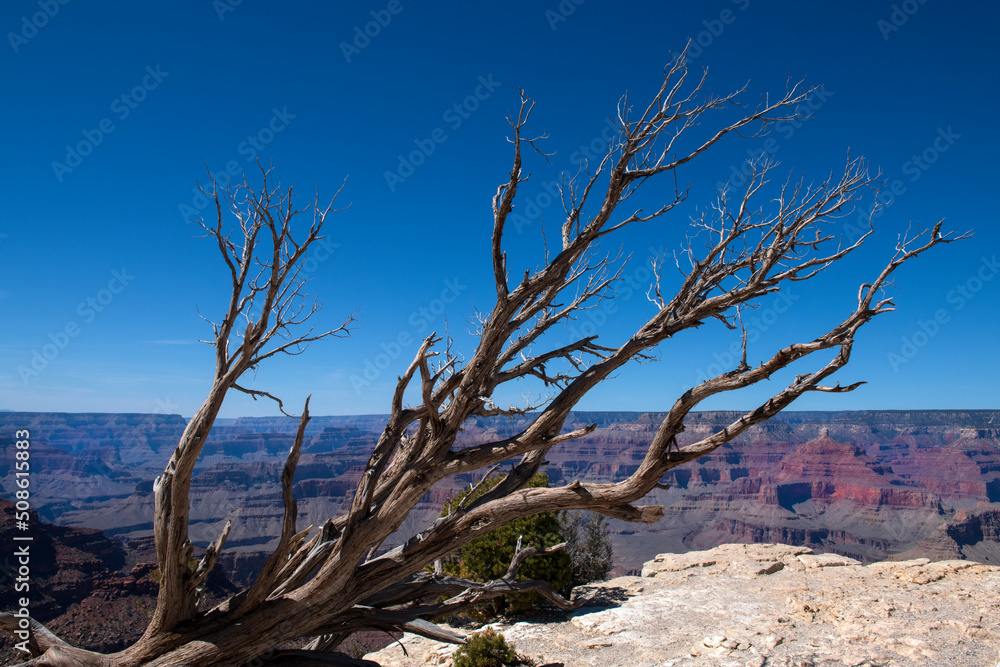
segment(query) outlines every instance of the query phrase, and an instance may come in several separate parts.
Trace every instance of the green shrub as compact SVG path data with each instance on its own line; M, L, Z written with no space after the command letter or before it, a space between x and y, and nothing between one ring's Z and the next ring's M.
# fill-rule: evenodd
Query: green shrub
M522 536L522 549L531 546L542 548L551 547L564 541L560 524L560 517L555 513L544 513L516 520L470 542L444 559L443 568L447 574L483 582L501 578L506 572L514 555L518 539ZM531 558L522 563L516 576L517 580L542 579L556 591L568 590L572 577L572 564L568 553L561 551L554 554ZM506 604L501 597L471 610L469 615L475 618L484 618L506 611L517 613L530 609L541 597L536 594L508 594ZM488 480L477 488L471 502L496 486L503 477L498 476ZM442 516L447 515L470 495L467 490L444 505ZM538 474L527 484L529 488L548 487L548 475Z
M460 647L453 655L453 661L454 667L516 667L521 666L534 667L534 662L517 654L512 646L508 644L502 634L496 632L489 628L482 632L472 635L464 646Z
M572 561L572 587L606 579L612 565L613 557L613 549L606 518L601 514L591 513L585 518L582 512L565 512L561 518L561 531L567 544L565 550Z

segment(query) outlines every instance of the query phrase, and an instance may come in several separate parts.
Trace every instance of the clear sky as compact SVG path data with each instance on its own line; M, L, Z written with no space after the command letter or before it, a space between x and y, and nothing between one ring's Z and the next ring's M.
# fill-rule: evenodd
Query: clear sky
M851 309L859 283L877 274L907 224L931 225L943 217L949 229L975 232L974 240L944 246L898 273L897 312L881 317L859 336L851 365L835 379L870 383L850 395L807 395L797 409L998 408L1000 293L997 204L999 7L995 2L861 1L829 3L744 1L615 3L584 0L496 3L393 1L320 3L181 0L172 3L15 0L0 8L4 208L0 221L0 306L4 315L0 353L0 408L13 410L193 413L208 389L213 362L210 347L194 342L211 331L197 315L218 316L226 303L226 274L212 247L187 220L202 208L192 189L206 171L249 170L256 158L272 162L284 182L328 197L349 177L341 200L351 208L330 221L328 245L310 267L313 291L325 304L318 324L336 324L353 312L362 318L351 339L317 343L304 356L269 363L251 383L297 404L312 392L314 414L387 413L392 386L425 335L446 330L468 351L465 319L476 305L487 308L493 288L489 257L490 199L511 168L505 116L517 107L519 85L537 101L531 127L550 136L551 166L533 155L525 167L534 174L519 211L533 222L509 236L512 256L531 262L540 250L539 220L556 230L558 211L539 194L563 171L574 169L580 147L597 146L622 92L643 105L659 85L663 66L692 37L692 65L709 68L709 88L724 93L748 82L747 103L784 89L786 76L824 85L811 120L779 130L769 146L782 168L815 180L842 168L848 149L881 168L898 192L864 250L821 280L763 302L751 359L767 358L778 345L814 338ZM583 409L663 410L701 375L722 369L735 336L721 327L707 327L661 346L659 363L628 368L579 406ZM672 251L690 216L765 139L727 141L678 173L682 184L692 182L692 199L666 219L631 231L619 240L632 259L624 274L644 290L648 248ZM580 321L617 346L651 306L635 289L611 312ZM705 402L704 408L747 408L784 386L784 375L767 386ZM222 416L275 414L274 405L235 395ZM412 173L400 159L422 149Z

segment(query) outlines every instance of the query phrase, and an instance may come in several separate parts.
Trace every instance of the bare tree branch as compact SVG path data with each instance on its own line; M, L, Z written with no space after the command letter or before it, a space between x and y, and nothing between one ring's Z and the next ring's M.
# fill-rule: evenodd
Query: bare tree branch
M785 408L806 392L849 393L863 382L823 384L849 362L857 332L875 317L896 309L885 293L896 269L935 246L969 237L942 232L940 221L929 233L903 234L885 268L858 289L855 309L808 340L788 344L752 366L742 312L794 282L809 280L836 265L867 241L871 231L852 242L841 239L834 227L878 181L861 159L848 155L843 170L815 184L787 177L772 183L777 164L766 156L748 161L742 183L725 185L710 206L697 212L675 257L678 275L664 276L662 252L653 258L652 313L624 340L604 342L598 335L560 335L566 324L615 296L626 263L598 248L612 236L670 214L687 196L678 172L727 137L763 136L776 122L804 117L801 105L814 89L790 80L781 94L744 106L744 88L723 96L705 92L706 72L691 77L683 54L665 68L662 82L647 104L634 108L626 94L617 105L617 132L604 155L561 179L561 250L534 270L509 267L503 230L525 180L524 145L547 157L525 131L534 102L521 91L518 113L510 118L514 164L493 198L491 257L495 302L472 321L476 342L467 359L456 352L450 338L432 334L423 341L392 393L389 416L344 515L327 519L316 533L297 531L292 483L309 416L307 400L281 480L284 516L279 544L251 588L210 610L197 610L198 591L223 546L228 526L193 573L188 564L194 546L188 538L191 474L229 389L282 402L240 379L274 354L300 354L311 341L349 334L354 318L318 334L304 326L320 309L305 291L301 267L311 245L320 239L335 202L296 209L292 190L272 184L271 170L261 167L262 188L243 183L202 189L215 202L214 218L197 222L219 251L232 287L226 314L212 325L216 369L209 395L187 426L167 466L154 485L154 533L162 580L156 609L144 637L126 651L107 657L73 648L34 624L36 661L81 665L237 665L266 656L272 664L311 658L315 664L349 664L329 651L351 631L398 628L460 642L426 621L502 594L535 590L563 609L577 606L539 582L514 581L514 573L523 559L555 550L518 550L505 577L490 583L469 582L424 571L457 548L513 520L544 512L584 509L628 521L651 522L662 516L663 507L639 504L670 469L712 451ZM617 483L571 483L555 488L527 488L553 446L585 437L596 427L567 428L566 418L585 396L628 364L650 361L676 334L716 322L741 335L739 364L687 390L670 405L635 472ZM795 363L809 367L760 405L699 441L677 447L688 414L709 397L761 383ZM508 472L484 495L457 506L396 548L378 552L427 492L445 478L501 466ZM471 417L520 414L526 423L517 435L491 442L456 448L458 435ZM494 396L521 381L551 392L525 406L498 407ZM645 210L630 203L639 191L662 198ZM275 650L292 640L306 640L307 652ZM298 215L312 211L307 230L298 230Z

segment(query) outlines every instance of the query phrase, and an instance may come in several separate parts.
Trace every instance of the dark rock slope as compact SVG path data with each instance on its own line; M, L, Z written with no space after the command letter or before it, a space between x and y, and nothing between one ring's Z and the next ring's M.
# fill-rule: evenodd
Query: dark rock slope
M103 651L120 650L136 640L146 627L158 588L149 576L154 564L132 564L134 560L121 544L93 529L57 526L40 522L35 512L29 511L28 530L19 530L15 523L15 505L9 501L0 499L0 543L14 546L7 549L0 571L0 610L17 610L22 597L28 598L30 614L68 641L76 645ZM4 635L0 644L0 662L11 665L25 659L14 651L11 639ZM19 571L19 558L13 556L14 549L27 545L28 574ZM15 536L31 537L31 541L14 541ZM15 583L27 584L27 589L15 590Z
M114 652L128 647L142 635L154 610L157 593L155 554L150 540L139 541L144 550L132 549L94 529L52 525L39 520L37 513L28 510L27 531L17 524L24 518L12 502L0 498L0 543L9 546L0 566L0 610L17 611L23 598L28 599L28 613L71 644L103 652ZM207 591L208 605L232 594L237 590L218 570L209 577ZM25 655L14 650L14 642L5 634L0 634L0 664L14 664L24 661ZM21 558L14 555L15 550L23 549L27 545L27 573L21 571ZM14 540L28 536L31 540Z

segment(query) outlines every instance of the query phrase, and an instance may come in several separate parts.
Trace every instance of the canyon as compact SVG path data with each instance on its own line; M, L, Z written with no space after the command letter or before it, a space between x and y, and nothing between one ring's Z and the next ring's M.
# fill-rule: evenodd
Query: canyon
M665 505L665 518L651 525L610 521L615 557L613 575L634 575L657 554L699 551L730 543L783 543L870 563L887 560L965 560L1000 566L1000 411L937 411L789 412L751 429L706 457L671 470L645 502ZM14 499L14 430L31 431L31 524L38 533L32 613L71 640L108 651L141 632L155 599L152 488L187 422L178 415L25 413L0 412L0 497ZM277 418L218 419L200 459L192 484L191 537L202 547L215 539L227 519L234 525L211 587L220 597L251 581L279 534L282 516L279 476L297 427L295 419ZM301 529L343 512L386 419L382 415L314 417L308 426L294 485ZM591 435L552 448L545 469L551 484L619 481L636 470L663 414L577 411L567 420L566 429L597 424ZM444 501L479 479L480 472L445 481L426 495L386 546L410 536L436 518ZM461 447L515 435L528 424L527 417L468 421L457 445ZM680 446L698 440L732 422L739 412L705 412L689 415ZM14 529L13 504L0 501L0 539L9 542ZM116 637L107 636L105 619L115 619ZM3 597L0 606L9 608L13 600Z
M651 492L646 502L665 505L666 517L652 525L611 522L618 573L633 572L657 553L704 549L728 542L780 542L843 554L867 563L897 556L971 559L1000 564L1000 411L943 411L786 412L753 428L709 455L670 471L663 480L670 488ZM186 423L177 415L119 414L0 413L0 482L3 497L13 498L13 429L26 428L32 432L32 505L42 520L66 527L95 528L138 551L151 551L152 488ZM223 563L237 583L250 577L279 532L282 512L278 479L297 424L292 418L219 419L207 442L193 480L191 536L201 546L215 539L227 519L233 523ZM383 415L312 418L295 478L300 526L316 525L344 509L384 423ZM635 471L662 415L652 413L572 412L565 428L597 424L592 435L552 448L545 471L554 486L575 480L613 483ZM426 495L399 531L400 540L414 533L437 515L443 502L477 479L475 474L447 480ZM526 418L491 418L467 423L458 443L461 447L514 435L526 425ZM739 415L734 412L704 412L690 415L680 445L692 442L724 426Z

